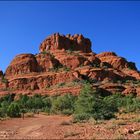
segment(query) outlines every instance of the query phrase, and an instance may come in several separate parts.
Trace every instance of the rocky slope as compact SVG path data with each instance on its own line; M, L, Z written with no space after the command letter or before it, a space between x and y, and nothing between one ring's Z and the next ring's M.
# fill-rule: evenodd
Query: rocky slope
M87 80L91 82L94 88L98 88L102 93L107 94L112 94L117 92L121 92L123 94L128 94L132 93L138 96L140 95L140 73L133 62L129 62L124 58L118 56L113 52L104 52L99 54L95 54L91 49L91 41L82 35L76 34L72 36L68 34L66 36L56 33L46 38L41 44L39 48L39 54L35 55L31 54L21 54L16 56L10 64L6 70L4 74L0 70L0 96L8 93L23 94L31 94L31 95L36 93L53 95L58 94L62 94L71 93L75 95L79 94L83 81Z

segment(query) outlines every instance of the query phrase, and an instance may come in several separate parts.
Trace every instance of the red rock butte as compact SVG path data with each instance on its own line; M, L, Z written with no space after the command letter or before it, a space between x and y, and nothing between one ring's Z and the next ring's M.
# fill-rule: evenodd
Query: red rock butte
M60 50L70 50L70 49L74 51L80 51L86 53L92 52L91 51L91 43L89 39L88 38L84 38L83 35L79 34L77 34L73 35L73 36L69 34L65 36L63 35L58 34L60 33L56 33L48 37L43 42L40 46L40 52L51 50L51 51Z
M91 41L87 38L80 34L71 35L69 34L65 36L58 33L55 33L44 40L41 44L39 48L39 53L35 55L33 54L20 54L15 57L7 68L5 74L0 70L0 95L2 96L9 93L20 94L25 94L32 95L37 93L41 94L45 94L52 95L58 94L60 95L70 93L76 95L78 95L81 89L83 81L87 80L91 82L93 86L93 88L97 88L101 93L106 94L113 94L119 92L126 95L129 94L134 94L138 96L140 95L140 90L139 86L140 80L140 73L133 62L128 62L125 58L118 56L113 52L105 52L98 54L92 52L91 47Z

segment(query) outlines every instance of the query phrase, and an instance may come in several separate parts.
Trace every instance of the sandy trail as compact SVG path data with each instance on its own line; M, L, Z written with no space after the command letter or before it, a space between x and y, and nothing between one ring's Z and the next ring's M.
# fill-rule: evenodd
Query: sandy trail
M127 131L125 130L133 128L137 130L140 130L140 123L136 123L136 122L131 123L129 122L124 125L116 125L111 121L105 121L102 123L97 124L87 123L71 123L72 118L67 116L53 115L49 116L41 114L37 115L34 116L36 117L21 119L23 118L15 118L0 122L0 139L100 139L120 139L124 138L131 139L140 139L140 135L129 134L125 132Z
M15 118L8 120L0 122L0 138L11 138L15 139L20 138L32 138L34 139L50 137L51 139L51 135L53 131L54 132L55 132L55 128L61 124L64 120L68 121L70 119L69 117L59 116L55 115L50 117L50 116L43 115L39 114L40 115L35 115L35 117L33 118L25 118L24 120L21 118ZM45 131L42 131L43 128L47 128L49 130ZM53 134L54 135L53 138L55 136L54 133Z

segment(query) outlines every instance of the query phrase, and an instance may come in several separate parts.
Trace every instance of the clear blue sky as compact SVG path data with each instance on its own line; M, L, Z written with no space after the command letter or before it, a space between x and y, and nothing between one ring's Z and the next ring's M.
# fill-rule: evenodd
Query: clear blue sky
M63 34L71 33L72 34L77 33L81 33L85 36L91 39L92 43L92 50L98 53L105 51L115 51L118 55L126 58L127 60L136 62L137 67L140 69L140 2L123 2L119 1L109 2L99 2L95 1L89 2L53 2L34 2L36 1L28 2L10 2L0 2L0 69L5 70L8 65L13 58L18 54L23 53L38 53L39 48L39 44L49 35L56 32Z

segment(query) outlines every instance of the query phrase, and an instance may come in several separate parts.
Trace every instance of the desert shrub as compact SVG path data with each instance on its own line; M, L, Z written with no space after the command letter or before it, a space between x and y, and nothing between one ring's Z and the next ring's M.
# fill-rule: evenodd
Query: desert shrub
M125 96L122 100L122 107L124 107L126 113L127 112L135 112L140 111L140 98L137 97L137 98L132 95L128 95L130 96Z
M28 101L30 97L26 95L21 95L20 94L19 99L17 102L20 106L20 108L26 108L27 106L27 101Z
M63 111L62 109L62 114L66 115L70 115L73 114L73 109L64 109Z
M74 96L70 94L66 94L62 96L52 96L50 97L46 96L42 96L38 94L33 95L35 96L30 97L26 95L20 95L19 99L15 101L14 100L14 94L9 94L4 97L0 98L0 117L4 117L8 116L13 117L19 117L21 112L23 114L27 112L37 112L41 111L46 112L49 114L51 113L69 115L73 114L73 116L74 120L79 122L84 120L88 120L89 118L93 118L96 120L105 119L109 119L113 117L115 117L115 112L122 111L126 113L131 112L140 112L140 98L133 96L134 95L125 96L120 93L107 96L102 95L100 90L93 90L92 85L91 87L91 82L87 81L82 81L76 80L75 83L83 85L83 87L81 91L79 96ZM59 87L60 86L62 86L66 83L60 83Z
M20 108L20 112L23 114L27 113L29 111L25 108Z
M123 102L123 96L119 93L114 94L109 96L106 96L104 99L105 103L106 101L107 103L112 105L112 110L114 106L116 108L117 107L118 108L122 106Z
M9 94L5 95L5 96L0 98L0 102L7 101L5 102L12 103L10 102L14 101L14 94Z
M18 104L13 102L13 103L10 104L7 110L7 112L8 116L13 117L20 117L21 113L20 115L20 108Z
M112 104L112 110L113 108L113 107L117 106L118 109L123 108L124 111L127 112L133 112L140 111L140 98L137 97L137 99L135 96L131 95L124 96L120 94L113 94L115 95L111 95L104 98L105 102L110 103L108 104Z
M34 106L33 99L31 97L26 103L26 108L27 106L28 110L32 109Z
M69 67L65 66L63 66L63 70L67 72L71 70Z
M0 107L0 117L2 117L2 118L6 116L5 112L2 107L1 109Z
M95 107L96 105L95 111L92 116L93 116L93 118L97 120L100 119L106 119L107 120L115 117L114 113L115 114L116 111L117 113L118 109L116 105L112 104L112 102L109 103L104 101L103 99L99 99L96 103Z
M86 120L90 120L89 119L91 116L91 114L85 113L81 113L79 114L74 114L73 117L73 122L82 122Z
M10 104L8 101L4 100L5 101L1 102L0 107L1 112L0 110L1 114L0 112L1 116L2 117L6 117L7 115L7 110Z
M41 54L47 54L47 51L42 51Z
M9 104L9 102L7 101L3 101L2 103L1 101L0 108L0 117L6 117L7 115L7 111Z
M52 106L52 102L50 97L46 97L48 98L44 98L43 101L44 106L43 109L44 112L50 113L51 108Z
M41 109L44 105L43 100L40 98L37 98L33 99L34 108L37 109Z
M27 100L26 105L28 109L34 109L32 108L36 109L40 109L44 106L43 99L39 96L36 95L36 96L31 97Z
M34 117L34 113L33 112L29 112L25 114L25 117L31 118L29 117Z
M74 96L70 94L65 94L67 95L59 96L57 97L52 100L52 106L51 111L54 113L65 113L66 115L66 111L70 113L69 114L73 113L74 109L75 96L74 98Z
M3 76L1 82L7 84L8 82L8 80L4 77Z
M58 87L62 87L67 83L63 82L61 83L60 83L56 86Z

